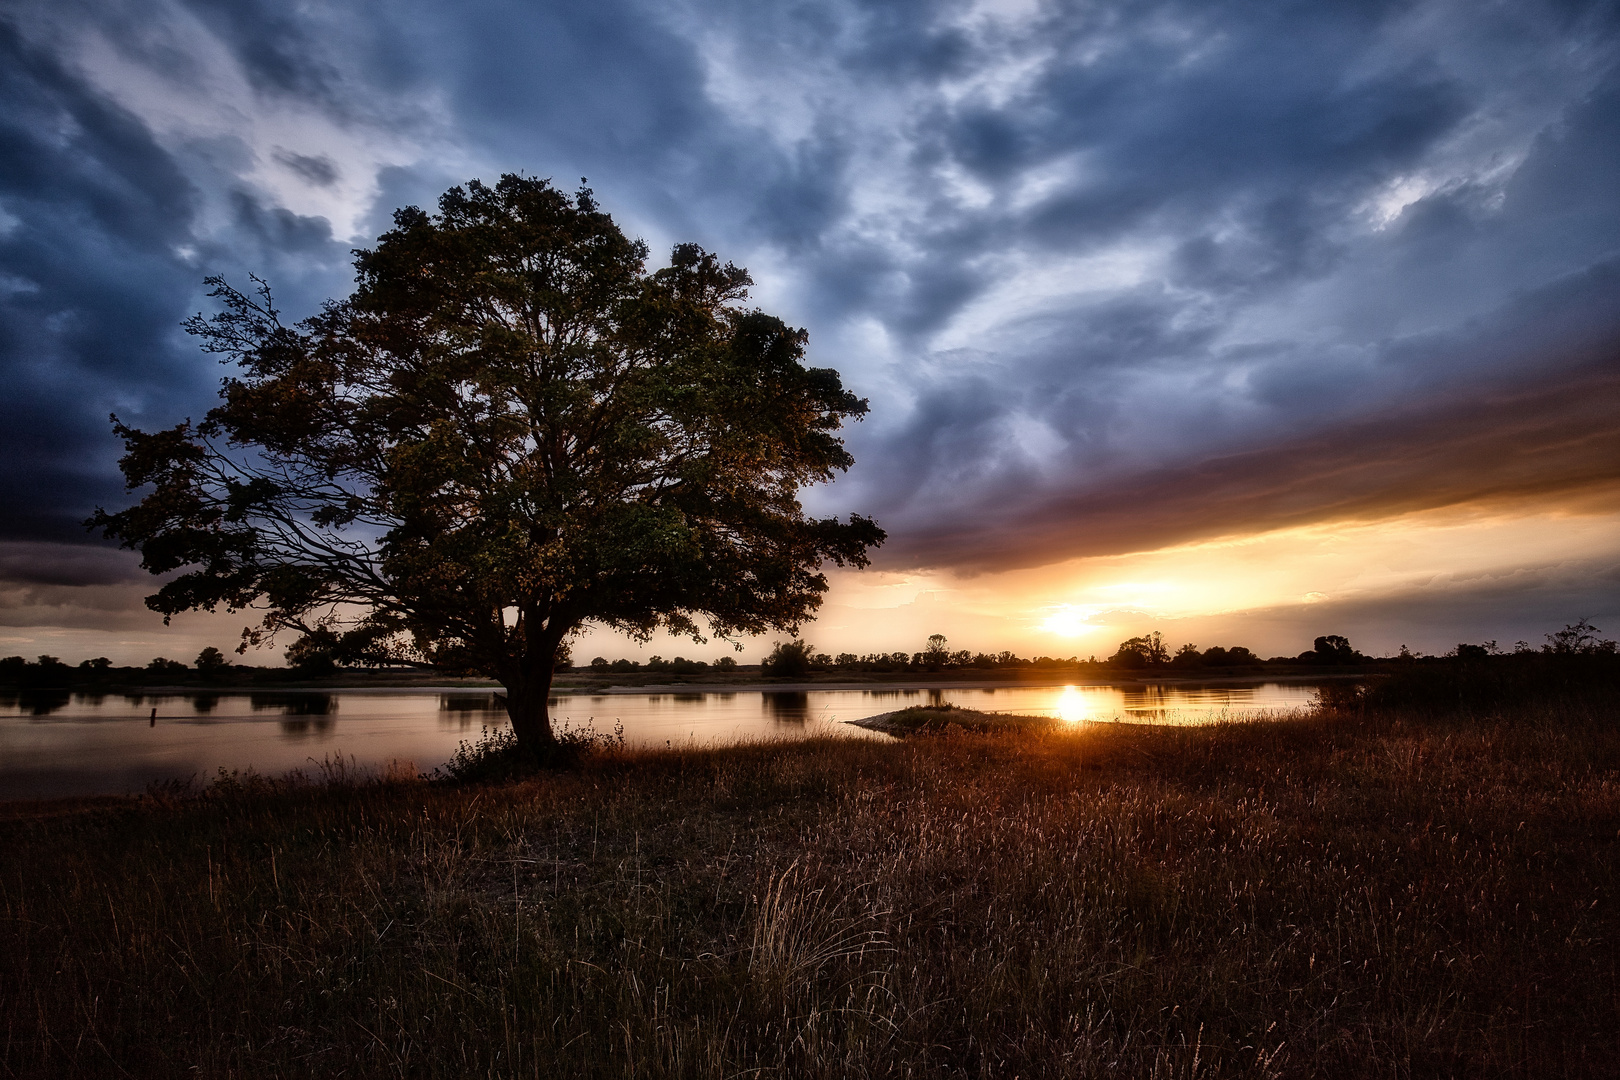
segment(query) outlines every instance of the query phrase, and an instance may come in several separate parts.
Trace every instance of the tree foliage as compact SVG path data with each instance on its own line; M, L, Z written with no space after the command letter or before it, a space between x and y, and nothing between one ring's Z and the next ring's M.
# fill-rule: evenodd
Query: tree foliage
M1128 670L1162 666L1170 662L1171 656L1160 632L1155 630L1145 635L1130 638L1120 644L1116 652L1108 662L1114 666Z
M769 677L804 677L811 672L814 648L804 641L796 639L790 642L777 642L761 664L761 673Z
M206 419L150 434L114 422L128 449L121 463L130 490L149 489L134 507L93 517L91 524L141 552L147 570L171 576L147 603L166 616L190 609L263 609L244 646L288 629L303 635L303 652L347 662L435 664L482 672L504 683L518 740L537 749L552 738L544 705L558 648L587 620L644 637L657 628L695 636L797 630L827 589L821 563L861 566L884 534L870 519L809 519L796 494L853 463L836 433L867 410L830 369L805 367L805 333L745 304L749 275L690 243L675 247L668 267L648 273L646 245L626 237L585 188L570 197L543 180L507 175L493 188L475 181L444 193L436 215L406 207L373 248L356 252L357 290L309 319L285 325L264 282L248 293L210 277L222 313L188 320L187 329L236 368Z

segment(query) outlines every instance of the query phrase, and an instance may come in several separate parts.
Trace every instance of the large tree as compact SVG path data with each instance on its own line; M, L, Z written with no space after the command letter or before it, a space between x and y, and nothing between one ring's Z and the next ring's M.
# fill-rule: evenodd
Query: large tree
M842 422L867 410L830 369L804 366L806 333L744 304L749 275L691 244L675 247L669 267L648 273L646 245L625 236L585 189L570 197L543 180L509 175L492 188L475 181L444 193L437 214L403 208L373 249L356 251L357 290L299 323L284 325L263 282L247 293L209 278L222 313L188 320L187 329L235 367L206 419L147 434L113 421L128 450L120 463L130 490L149 489L134 507L96 514L89 524L141 553L146 570L171 576L147 604L167 616L189 609L263 609L263 621L244 632L244 646L296 631L302 651L323 650L346 662L407 662L478 670L502 683L519 744L538 752L553 739L546 705L558 650L587 621L643 636L660 627L687 635L797 631L827 588L821 563L861 566L885 534L869 518L811 520L802 512L797 491L853 464L837 433Z

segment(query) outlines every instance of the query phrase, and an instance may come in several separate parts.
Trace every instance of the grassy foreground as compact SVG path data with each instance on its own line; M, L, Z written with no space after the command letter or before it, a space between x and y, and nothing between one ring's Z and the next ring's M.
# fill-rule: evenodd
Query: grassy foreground
M1620 714L1583 705L1479 720L1341 714L1195 729L1117 727L979 734L956 728L895 743L826 741L702 751L598 752L575 770L504 786L454 788L406 781L296 788L225 784L199 799L14 818L0 825L0 1076L1209 1076L1614 1075L1620 1068Z

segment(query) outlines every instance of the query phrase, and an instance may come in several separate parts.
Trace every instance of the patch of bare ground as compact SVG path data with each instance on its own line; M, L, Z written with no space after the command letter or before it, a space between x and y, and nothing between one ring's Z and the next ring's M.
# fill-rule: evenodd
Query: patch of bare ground
M883 742L848 739L648 753L600 749L572 769L506 785L457 787L399 780L311 786L241 782L138 808L0 821L0 1076L1091 1077L1613 1076L1620 1057L1620 913L1615 902L1620 841L1620 713L1575 705L1466 719L1347 712L1192 728L1028 726Z

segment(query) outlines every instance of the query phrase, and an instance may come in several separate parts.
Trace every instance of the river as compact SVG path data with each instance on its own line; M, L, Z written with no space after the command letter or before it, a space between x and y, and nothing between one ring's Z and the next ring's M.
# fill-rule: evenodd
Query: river
M381 690L120 693L0 692L0 800L135 793L158 781L207 780L223 769L275 775L298 769L313 774L330 761L365 770L400 762L426 772L444 763L460 743L508 725L504 712L488 690L431 689ZM990 712L1055 716L1069 723L1118 722L1200 723L1224 717L1295 710L1309 705L1315 688L1307 684L1260 684L1100 686L1090 685L920 689L871 688L797 691L754 689L562 694L551 701L555 722L562 727L610 732L621 726L627 744L688 745L833 734L884 739L844 722L913 705L945 702Z

